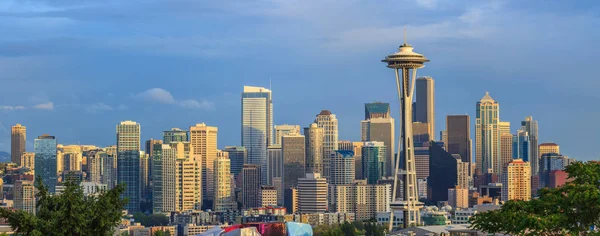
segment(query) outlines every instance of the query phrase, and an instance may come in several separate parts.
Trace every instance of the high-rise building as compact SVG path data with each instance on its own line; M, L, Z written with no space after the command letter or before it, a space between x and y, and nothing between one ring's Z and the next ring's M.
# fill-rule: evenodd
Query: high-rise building
M169 144L175 142L188 142L189 138L188 131L183 130L179 128L171 128L173 129L167 131L163 131L163 143L165 144Z
M228 153L219 151L217 157L214 162L214 192L213 211L220 212L231 211L235 209L235 203L232 198L231 180L230 165L230 161L228 157Z
M277 189L273 186L262 186L261 189L260 197L261 207L273 206L277 206Z
M14 208L17 209L22 210L30 214L36 215L36 204L35 189L33 181L21 180L17 180L14 184Z
M81 171L82 163L82 153L80 152L64 152L62 153L63 165L63 171Z
M521 159L526 162L532 162L534 161L529 158L532 157L530 152L531 150L530 146L531 142L528 132L522 129L519 129L515 135L513 137L513 143L512 147L513 155L513 159ZM533 169L533 163L532 165L531 163L532 167Z
M283 176L283 157L282 150L281 146L277 145L272 145L268 148L267 171L267 183L268 185L275 186L274 182L273 184L273 179L278 178L282 178Z
M273 128L273 110L272 95L270 90L265 88L260 87L244 86L244 90L242 94L242 146L247 147L248 157L248 163L259 165L261 168L262 183L266 183L266 177L267 147L274 143L272 130Z
M355 179L355 172L354 151L345 151L337 150L332 156L330 160L331 165L330 174L329 185L341 185L352 184Z
M261 170L259 165L251 164L245 164L242 170L242 176L243 182L242 191L242 204L244 209L251 208L260 207L260 203L261 179Z
M48 189L50 193L55 193L57 183L58 179L57 170L57 141L55 137L47 134L43 135L34 140L35 163L35 175L41 177L43 183Z
M316 123L311 123L310 127L304 128L305 141L305 145L306 163L305 162L306 169L306 173L323 173L323 137L323 128L318 127Z
M21 166L26 167L33 171L34 171L35 165L35 153L33 152L24 152L21 156L21 162L20 160Z
M173 142L169 144L176 152L176 169L175 173L176 199L176 211L186 211L201 208L203 198L202 195L202 162L198 159L194 159L191 144L190 142Z
M275 125L275 139L273 143L276 145L281 145L281 138L285 135L292 133L300 133L300 125L293 125L286 124L282 125Z
M463 188L459 186L457 186L454 188L448 189L448 204L454 208L454 209L459 208L464 209L469 208L469 192L468 188Z
M148 179L151 180L152 180L152 166L153 166L152 162L153 150L153 146L156 144L163 144L162 140L157 140L151 139L145 141L145 153L149 155L148 166L148 175L149 173Z
M100 157L102 162L102 175L101 184L106 184L109 189L111 189L115 187L117 183L117 162L116 151L111 151L112 148L105 148L103 153L100 153Z
M443 201L447 201L448 194L447 190L456 186L458 177L457 168L459 160L444 150L443 145L440 143L432 141L429 148L430 160L430 173L427 179L427 190L428 200L434 202Z
M500 167L498 175L501 176L503 170L503 166L512 161L513 157L513 136L510 130L510 122L502 122L502 121L498 123L500 138L500 147L499 151L500 163Z
M297 185L297 181L305 175L305 136L298 133L291 133L282 137L283 168L283 175L284 189L288 189Z
M457 163L457 182L456 180L457 186L458 186L464 189L468 189L470 185L469 183L471 178L470 173L471 163L469 162L462 162L458 156L454 157L458 160ZM453 156L457 154L452 154Z
M521 122L522 130L526 131L529 137L529 160L531 164L531 170L532 176L538 175L539 169L539 161L538 138L539 133L538 132L538 121L533 119L532 116L527 116L524 121Z
M87 155L87 163L88 167L87 178L90 182L101 184L102 182L103 167L102 156L103 152L104 154L106 153L101 150L94 150L87 152L86 157Z
M415 145L419 145L421 143L427 142L431 140L433 140L431 135L430 126L428 123L418 122L413 122L412 124L413 134L413 138Z
M549 178L549 173L556 170L564 170L568 165L572 163L573 160L567 157L557 153L548 153L541 156L540 162L540 170L539 175L540 179L539 188L543 188L548 186Z
M387 118L391 117L390 114L390 104L388 103L378 102L375 102L371 103L365 103L365 118L363 119L367 120L377 118Z
M560 153L560 148L558 144L554 143L541 143L543 144L539 144L539 158L541 161L541 156L545 154L554 153Z
M338 150L343 151L353 151L354 153L355 178L356 179L363 179L362 174L362 147L364 142L339 141L338 144Z
M247 151L245 147L241 146L226 146L224 150L222 150L229 153L229 158L231 163L231 167L230 170L235 179L241 172L243 165L247 163Z
M151 201L151 187L150 182L151 182L149 170L151 169L149 166L151 162L150 161L150 156L143 151L140 151L140 184L141 198L145 201Z
M201 123L189 128L190 141L191 145L191 150L193 150L192 158L202 163L202 198L206 205L212 205L210 202L214 195L213 189L214 185L213 176L214 178L214 160L217 154L217 138L218 128Z
M176 192L176 164L177 150L169 145L163 144L155 144L153 148L153 162L154 167L152 169L154 173L152 174L153 178L153 186L152 190L153 204L153 213L167 213L176 210L177 201Z
M354 213L356 220L368 220L376 217L377 212L390 212L391 194L391 185L385 184L368 185L363 182L359 181L359 182L347 185L341 185L331 186L330 188L333 193L329 194L333 197L330 200L333 207L330 210L334 212L343 213Z
M22 165L22 163L20 162L22 154L26 151L26 126L22 126L21 124L17 124L14 126L12 126L11 131L11 162L16 163L18 167Z
M385 176L385 160L386 148L383 142L373 141L371 142L364 142L362 149L362 164L363 176L367 181L368 184L377 184L378 180Z
M285 194L284 203L284 207L286 207L288 213L292 213L294 214L298 212L298 192L297 188L293 188L285 189L284 196Z
M333 114L328 110L322 110L316 117L315 122L319 128L323 128L323 171L322 178L329 178L329 170L330 166L329 159L331 155L338 147L338 121L335 114Z
M448 115L446 118L446 123L447 139L445 143L447 152L451 154L456 154L460 155L462 162L472 162L471 156L470 135L470 117L467 115Z
M318 173L307 173L305 178L298 179L298 211L301 213L322 213L327 211L327 207L328 203L327 199L328 191L328 187L327 180Z
M428 124L430 133L429 137L434 137L435 131L435 107L434 84L434 80L430 77L420 77L416 79L416 117L415 122L420 122Z
M426 179L429 175L429 160L430 158L429 147L431 144L431 142L427 142L423 143L420 143L415 145L414 149L415 165L415 170L417 179Z
M284 194L283 181L283 177L275 177L273 180L273 185L275 188L277 192L277 205L279 206L283 206L284 204Z
M389 176L391 175L392 171L395 167L394 162L394 148L395 146L394 119L388 116L389 117L385 117L377 118L375 117L368 120L361 121L361 128L362 132L361 137L363 142L370 141L378 141L383 142L386 148L385 161L385 167L386 175ZM375 116L379 116L372 113L371 114ZM389 104L388 109L389 111Z
M140 167L140 124L133 121L124 121L116 126L117 142L117 182L126 184L126 188L121 197L129 199L124 208L132 213L139 211L141 194Z
M476 104L476 161L477 165L476 172L479 174L498 173L500 172L499 168L501 167L499 155L500 143L499 124L500 120L499 113L499 103L496 101L486 92L485 96Z
M522 200L526 201L531 199L531 167L529 162L525 162L520 159L515 159L504 167L502 178L502 201L517 200Z

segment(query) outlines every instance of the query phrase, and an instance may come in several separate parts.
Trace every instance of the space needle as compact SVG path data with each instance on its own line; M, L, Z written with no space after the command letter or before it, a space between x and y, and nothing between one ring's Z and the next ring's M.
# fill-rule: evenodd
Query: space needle
M417 69L424 67L424 63L429 61L426 57L421 54L414 52L412 46L406 42L406 31L404 34L404 43L399 47L397 52L387 56L381 61L387 63L387 68L391 68L395 70L398 97L400 102L400 113L401 117L400 138L397 146L401 151L395 158L395 171L393 176L394 180L392 195L392 202L390 206L391 210L389 226L389 231L392 232L394 217L394 210L401 210L403 213L403 228L421 225L420 210L423 206L423 203L419 202L416 175L413 134L412 127L412 106ZM399 165L400 159L403 159L404 172L403 179L403 198L400 202L396 198L396 192L398 183ZM402 140L402 146L399 145Z

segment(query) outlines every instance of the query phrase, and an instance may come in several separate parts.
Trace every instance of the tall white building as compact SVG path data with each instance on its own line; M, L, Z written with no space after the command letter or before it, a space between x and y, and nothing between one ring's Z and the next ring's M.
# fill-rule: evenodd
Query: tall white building
M190 141L193 159L202 163L202 200L211 200L214 195L213 189L214 185L213 174L214 161L217 154L217 138L218 128L201 123L190 127L189 132Z
M270 90L262 87L244 86L242 97L242 146L246 147L248 155L248 164L255 164L261 167L262 184L266 184L267 180L267 149L269 145L274 143L273 136L273 110L272 95Z
M200 160L193 158L192 146L190 142L170 142L170 146L176 150L176 178L175 182L176 188L176 211L186 211L200 208L202 201L202 164ZM159 143L153 145L163 145Z
M231 180L230 165L230 161L227 152L223 152L219 151L217 157L214 162L214 193L213 210L217 212L222 212L235 209L235 203L232 198Z
M319 128L323 128L323 172L322 176L325 178L329 178L330 174L330 164L329 160L332 154L338 147L338 121L335 114L333 114L328 110L322 110L316 117L315 122Z
M169 145L163 144L159 144L153 146L153 160L152 162L153 166L152 170L153 184L152 192L153 200L153 213L167 213L176 210L176 164L177 150Z
M319 173L307 173L306 178L302 178L298 179L298 211L301 213L322 213L327 211L328 199L328 186L326 178L321 177Z
M281 145L281 138L285 135L287 135L291 133L300 133L300 125L294 125L284 124L282 125L275 125L275 137L274 144L277 145Z
M139 210L141 194L140 165L140 141L141 129L139 123L132 121L123 121L116 127L117 139L117 183L125 183L127 187L122 196L124 198L128 198L128 202L125 207L129 212L136 212Z
M496 101L486 92L485 96L476 104L476 125L475 123L476 131L476 161L477 165L476 170L477 174L495 173L497 174L502 171L498 168L502 168L500 155L500 129L499 125L500 120L499 115L499 103Z
M14 207L17 209L22 210L31 214L35 214L36 210L36 204L35 189L33 181L20 180L16 180L14 186Z
M331 186L333 192L331 201L333 206L331 211L341 213L354 213L357 220L367 220L376 217L377 212L390 212L391 194L391 185L387 184L375 185L368 185L364 183L355 183L355 184Z
M355 170L354 151L343 151L339 150L332 154L330 161L331 165L329 184L332 185L339 185L352 184L355 179Z

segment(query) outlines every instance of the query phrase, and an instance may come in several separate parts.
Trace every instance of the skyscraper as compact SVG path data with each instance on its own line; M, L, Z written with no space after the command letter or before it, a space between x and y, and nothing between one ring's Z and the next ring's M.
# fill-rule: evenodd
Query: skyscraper
M273 143L276 145L281 145L281 138L285 135L289 134L290 133L300 133L300 126L298 125L293 125L286 124L282 125L275 125L275 139Z
M446 118L446 122L447 140L446 144L447 148L447 152L451 154L456 154L460 155L462 162L472 162L471 156L470 137L470 117L467 115L448 115Z
M260 202L261 207L273 206L277 206L278 205L277 200L277 194L278 196L277 189L273 186L261 186L260 200L261 204Z
M363 180L356 183L345 185L330 186L330 190L334 192L329 194L334 197L329 201L331 202L333 207L329 211L341 213L354 213L356 220L368 220L376 217L378 212L390 212L391 189L391 185L387 184L366 185Z
M36 215L36 204L35 189L33 181L20 180L16 180L14 184L14 208L17 209L22 210L30 214Z
M267 171L267 185L275 186L273 185L275 185L273 181L275 178L282 178L283 176L283 156L281 146L277 145L272 145L268 147Z
M17 124L14 126L12 126L11 131L11 162L15 163L18 165L16 166L21 166L21 162L20 162L22 154L26 151L26 126L22 126L21 124Z
M335 115L328 110L322 110L316 117L315 122L319 128L323 128L323 174L321 175L324 179L329 177L329 170L330 166L329 159L331 155L338 147L338 121Z
M24 152L21 156L21 166L29 168L30 170L34 170L35 166L35 153L33 152Z
M367 179L367 184L377 184L378 180L385 176L385 159L386 149L384 143L376 141L370 142L365 142L362 148L362 163L363 177Z
M247 152L245 147L241 146L226 146L224 150L222 151L228 152L231 165L230 170L234 177L234 178L238 176L241 172L243 165L247 163Z
M203 198L202 195L202 164L200 159L194 159L191 144L190 142L172 142L169 144L176 152L176 168L175 175L176 197L176 211L184 211L201 208Z
M477 174L499 173L500 163L499 153L500 145L499 123L500 121L499 114L499 103L497 102L486 92L485 96L476 104L476 161L477 165L476 170Z
M151 140L146 140L145 145L145 153L149 155L148 164L148 179L151 180L152 180L152 166L153 166L152 162L153 150L153 146L156 144L163 144L162 140L158 140L150 139Z
M213 189L214 185L214 181L213 179L214 175L213 171L214 165L214 160L217 154L217 138L218 128L201 123L190 127L190 138L191 150L193 150L192 158L202 163L202 198L206 205L211 206L210 200L211 201L214 195Z
M188 131L182 130L179 128L171 128L173 129L167 131L163 131L163 143L165 144L169 144L173 142L189 142Z
M261 176L261 171L259 165L251 164L245 164L242 170L243 185L242 188L243 193L242 194L242 204L244 209L260 207Z
M539 158L541 161L541 156L545 154L554 153L560 153L560 148L558 144L554 143L541 143L543 144L539 144ZM541 167L540 168L541 170Z
M365 103L365 118L363 119L367 120L377 118L387 118L391 117L390 114L390 104L388 103L378 102L375 102L371 103Z
M57 141L55 137L45 134L41 136L34 140L35 164L35 172L36 176L40 176L43 184L47 187L50 193L55 193L57 183L58 179L57 172Z
M540 155L538 153L538 134L539 136L538 129L538 120L533 120L532 116L527 116L524 121L521 122L522 130L526 131L529 137L529 157L531 165L531 170L532 176L538 175L539 169L539 159Z
M141 198L145 201L150 201L151 199L151 188L150 183L151 179L149 179L151 175L150 176L149 170L151 169L149 166L151 162L150 161L150 156L143 151L140 151L140 184Z
M112 151L108 150L106 150L110 148L105 148L105 152L99 154L102 162L102 177L101 182L102 184L106 184L109 189L111 189L115 187L117 183L117 160L116 153Z
M330 158L331 166L329 184L332 185L339 185L352 184L355 179L355 172L354 151L345 151L337 150L334 154L333 152L331 159Z
M418 122L414 122L412 123L413 135L413 139L416 147L422 143L427 142L433 140L431 135L430 126L428 123Z
M442 201L447 201L448 193L447 189L456 187L458 176L458 164L460 160L456 158L444 150L443 145L440 143L432 141L429 148L430 168L429 166L430 173L427 179L427 190L428 200L433 202Z
M513 157L513 136L510 130L510 122L502 122L502 121L498 123L500 138L500 146L499 153L500 163L497 170L500 172L495 172L500 178L501 176L504 165L512 161Z
M502 177L502 201L517 200L522 200L526 201L531 199L531 167L529 162L525 162L520 159L515 159L505 166Z
M513 137L513 159L521 159L526 162L533 162L533 160L530 160L531 155L530 150L531 152L530 143L530 137L526 130L520 129L519 129L515 135Z
M323 173L323 128L319 128L316 123L312 123L308 128L304 128L305 141L306 167L306 173Z
M571 159L567 157L557 153L546 153L548 154L543 154L540 160L540 170L539 175L540 179L540 183L539 188L548 187L549 177L549 173L556 170L560 170L561 171L565 169L572 161Z
M235 206L235 203L232 198L231 179L230 166L230 162L227 152L218 152L217 157L214 162L214 193L213 210L217 212L221 212L234 210Z
M139 212L141 191L140 186L141 183L140 178L140 125L133 121L124 121L116 126L117 142L117 182L126 184L126 188L121 197L124 198L128 198L128 202L124 208L130 212Z
M363 142L368 141L378 141L383 142L386 148L385 161L385 168L387 176L391 176L392 170L395 168L394 161L395 135L394 130L394 119L388 116L389 117L374 117L368 120L361 121L361 128L362 132L361 137ZM372 113L368 113L374 116L384 116L385 113L374 113L378 109L372 108ZM388 106L388 114L389 112L389 104Z
M298 211L301 213L324 213L327 209L328 202L327 200L328 190L328 186L326 178L321 177L319 173L307 173L305 178L300 178L298 181Z
M88 173L87 177L90 182L98 183L98 184L102 183L103 166L102 159L102 154L106 153L101 150L91 150L93 151L89 151L86 155L87 157Z
M415 122L420 122L428 124L430 133L429 137L433 139L435 132L435 107L434 84L434 80L430 77L420 77L416 79L416 118Z
M305 175L305 136L298 133L291 133L282 137L282 142L283 166L283 175L284 189L288 189L297 185L297 181Z
M258 165L261 167L262 177L262 183L266 183L266 173L267 147L274 143L272 130L273 128L273 110L272 95L270 90L265 88L260 87L244 86L244 90L242 94L242 146L246 147L248 154L248 163Z
M167 213L176 210L177 201L176 184L176 162L177 150L166 144L155 144L153 148L153 175L153 186L152 190L153 202L153 213Z

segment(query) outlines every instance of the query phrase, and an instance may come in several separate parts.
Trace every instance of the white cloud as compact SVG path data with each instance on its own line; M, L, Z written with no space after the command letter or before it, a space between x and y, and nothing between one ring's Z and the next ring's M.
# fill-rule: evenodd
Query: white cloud
M203 100L199 100L201 101L191 99L183 100L178 100L174 98L170 92L164 89L160 88L152 88L140 93L133 96L134 99L142 101L163 104L174 105L179 106L184 108L201 109L213 109L213 103L209 101Z
M432 9L436 7L437 3L437 1L435 0L416 0L416 3L420 6L425 8Z
M54 103L52 102L47 102L45 103L38 104L34 106L32 107L36 109L47 110L53 110L54 108Z
M0 110L12 111L13 110L22 110L26 108L23 106L0 106Z
M113 110L113 107L110 106L104 103L94 103L96 104L92 104L85 107L85 111L91 113L103 111L108 111Z

